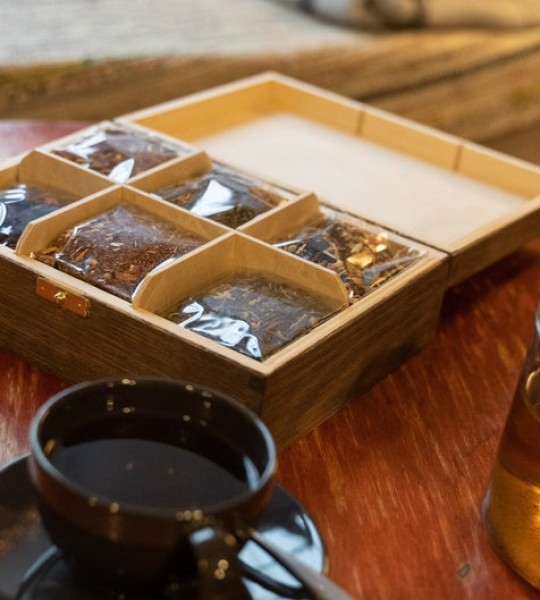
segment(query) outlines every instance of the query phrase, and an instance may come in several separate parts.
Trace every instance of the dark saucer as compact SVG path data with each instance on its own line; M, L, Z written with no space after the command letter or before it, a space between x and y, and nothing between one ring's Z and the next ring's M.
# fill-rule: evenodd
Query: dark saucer
M26 467L26 456L5 466L0 472L0 600L15 600L20 592L21 583L32 571L31 584L19 598L26 600L46 598L50 600L62 599L103 600L102 596L79 588L73 580L61 557L54 554L54 549L42 527ZM324 544L312 520L300 504L282 486L276 485L270 503L258 527L258 531L273 544L290 553L321 573L325 570L326 561ZM254 543L249 541L240 553L241 560L262 579L268 578L272 582L295 589L298 585L294 578ZM268 600L277 598L296 597L277 594L254 582L245 580L253 600Z

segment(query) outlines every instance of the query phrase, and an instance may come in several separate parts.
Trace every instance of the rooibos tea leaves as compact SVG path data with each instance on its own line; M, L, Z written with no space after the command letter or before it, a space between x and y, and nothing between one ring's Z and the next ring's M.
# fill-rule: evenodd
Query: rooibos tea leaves
M167 318L185 328L196 332L223 345L234 349L250 357L261 360L267 357L288 343L311 330L335 312L319 298L305 291L282 282L272 281L256 275L238 274L225 280L198 296L187 299L167 313Z
M190 153L190 148L179 143L175 143L144 132L110 123L106 123L98 126L83 138L64 147L54 149L53 153L77 164L105 175L117 182L121 183L133 176L165 162Z
M290 193L276 188L264 182L218 163L213 163L212 169L208 172L188 180L164 187L155 192L157 196L184 208L197 215L209 218L222 224L235 229L261 214L286 201Z
M35 258L118 296L126 300L130 300L137 286L150 271L164 262L182 256L206 242L203 238L136 206L119 205L113 209L63 232L46 247L36 253Z

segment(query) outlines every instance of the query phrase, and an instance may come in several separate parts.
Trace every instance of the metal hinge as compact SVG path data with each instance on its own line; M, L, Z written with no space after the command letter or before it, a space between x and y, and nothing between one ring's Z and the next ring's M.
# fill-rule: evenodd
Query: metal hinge
M51 282L43 278L37 277L35 291L37 295L48 300L56 305L63 310L69 311L83 317L88 317L90 312L90 300L85 297L66 290Z

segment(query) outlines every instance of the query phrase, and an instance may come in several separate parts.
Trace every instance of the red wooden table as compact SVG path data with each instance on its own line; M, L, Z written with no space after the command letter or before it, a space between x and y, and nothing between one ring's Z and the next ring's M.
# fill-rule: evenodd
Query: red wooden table
M479 508L502 428L532 330L533 316L540 293L540 238L446 293L437 336L422 352L315 430L281 453L278 476L281 483L303 503L317 523L328 548L331 577L356 598L374 599L532 599L540 595L517 577L497 558L487 541L480 519ZM0 352L0 465L27 452L28 423L39 404L68 383L38 370L16 357ZM77 123L0 122L0 158L21 151L73 130Z

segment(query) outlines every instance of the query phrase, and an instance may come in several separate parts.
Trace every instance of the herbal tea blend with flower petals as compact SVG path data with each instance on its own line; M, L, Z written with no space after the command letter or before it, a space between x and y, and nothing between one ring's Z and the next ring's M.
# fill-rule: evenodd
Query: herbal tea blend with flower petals
M208 172L183 182L161 188L155 194L164 199L180 206L199 216L207 217L222 224L235 229L261 214L286 201L292 194L248 175L235 170L219 163L214 162L212 169Z
M186 328L253 358L263 360L293 340L313 329L336 311L321 299L304 290L289 285L285 283L268 280L259 275L245 274L237 274L217 284L205 292L183 301L164 315L170 320Z
M364 223L347 215L336 212L328 212L301 228L293 234L275 242L274 246L313 262L336 271L347 288L351 299L356 301L417 261L424 253L406 246L390 239L387 233L375 230Z
M29 222L52 212L76 199L76 195L46 186L19 183L10 188L0 190L0 244L15 249L18 240Z
M175 143L138 130L111 123L104 123L97 126L79 140L69 144L64 147L54 149L53 153L79 165L107 176L116 182L122 183L133 176L175 158L189 154L192 150L179 142Z
M78 278L97 286L126 300L130 300L136 288L147 273L164 262L181 256L202 245L206 240L197 235L136 206L119 205L115 208L62 233L45 248L36 253L36 258Z

